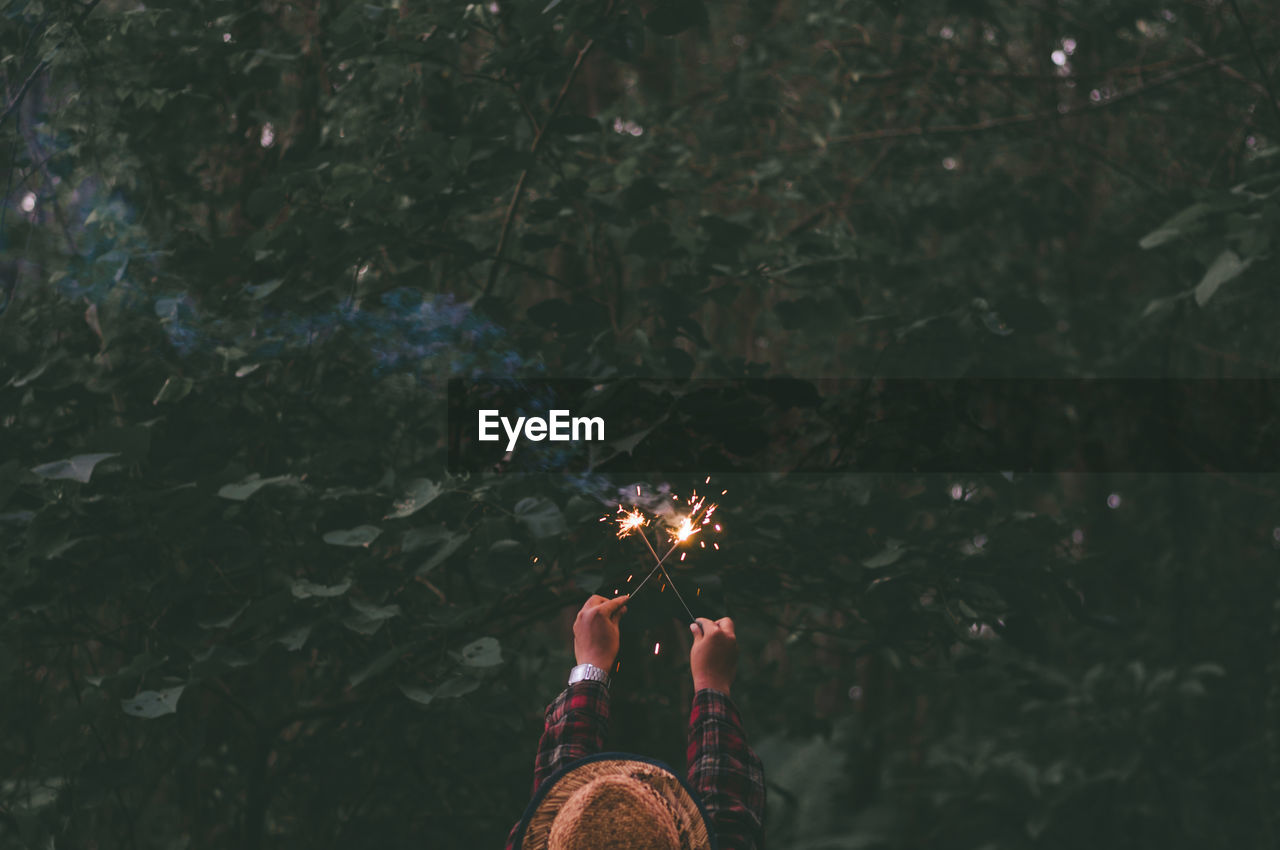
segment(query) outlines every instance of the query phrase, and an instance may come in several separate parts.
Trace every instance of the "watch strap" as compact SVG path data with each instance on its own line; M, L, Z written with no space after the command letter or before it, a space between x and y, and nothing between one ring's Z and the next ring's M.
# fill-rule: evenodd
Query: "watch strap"
M609 675L606 671L594 665L588 663L577 665L571 669L567 684L573 684L580 681L599 681L607 687L609 684Z

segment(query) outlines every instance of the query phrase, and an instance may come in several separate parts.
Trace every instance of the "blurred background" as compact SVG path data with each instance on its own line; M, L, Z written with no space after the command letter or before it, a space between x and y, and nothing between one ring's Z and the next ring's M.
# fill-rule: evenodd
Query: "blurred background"
M1275 239L1280 230L1280 9L1260 0L1153 2L552 0L548 2L11 0L0 6L0 606L0 848L498 847L527 804L542 715L572 666L570 623L590 592L610 593L653 557L598 519L632 497L692 492L699 451L715 452L720 550L694 550L672 575L708 614L734 616L742 652L734 696L768 776L770 850L1276 847L1280 832L1280 481L1275 470L1101 471L1088 460L1113 437L1101 418L1041 435L1048 472L863 470L822 449L824 429L870 416L853 378L961 378L1274 379L1280 367ZM448 378L791 380L779 410L805 410L786 445L761 444L748 407L716 448L663 407L650 429L611 434L602 454L449 473ZM688 632L669 588L646 587L625 618L611 744L683 764ZM611 474L609 457L681 450L682 474ZM803 446L807 471L734 472L734 458ZM1255 440L1280 439L1280 423L1252 422Z

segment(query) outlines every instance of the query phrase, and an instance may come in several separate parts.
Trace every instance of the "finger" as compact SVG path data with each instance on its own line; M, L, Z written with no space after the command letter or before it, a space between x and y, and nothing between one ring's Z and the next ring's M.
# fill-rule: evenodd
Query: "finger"
M734 629L734 625L732 619L727 616L716 621L717 626L727 633L731 637L736 637Z
M584 608L589 607L595 607L608 601L607 597L597 594L592 594L584 605Z
M708 632L717 629L716 622L704 617L695 618L695 622L690 625L697 625L699 636L705 636Z
M622 608L629 598L628 594L609 599L605 599L601 596L602 602L598 604L600 610L599 613L612 617L616 611Z

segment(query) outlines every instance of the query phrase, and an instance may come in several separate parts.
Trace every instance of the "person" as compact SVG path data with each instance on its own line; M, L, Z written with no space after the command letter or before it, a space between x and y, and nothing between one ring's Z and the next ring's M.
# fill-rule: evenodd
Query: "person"
M532 798L523 816L509 832L506 850L764 850L764 814L766 798L762 762L748 744L741 717L729 694L736 672L737 648L733 620L699 618L689 625L694 638L689 658L695 692L688 724L687 777L679 777L667 764L635 754L603 752L609 717L609 674L620 645L619 621L626 610L627 595L611 598L593 595L577 614L573 631L576 662L566 689L549 704L535 762Z

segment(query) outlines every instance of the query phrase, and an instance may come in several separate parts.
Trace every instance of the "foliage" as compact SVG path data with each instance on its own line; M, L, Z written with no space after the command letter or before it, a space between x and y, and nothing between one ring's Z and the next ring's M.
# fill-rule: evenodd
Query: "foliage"
M596 470L446 472L448 377L791 378L824 418L865 415L848 383L826 392L819 377L1275 377L1279 110L1269 92L1277 58L1277 13L1266 3L856 1L719 4L601 0L541 3L27 0L0 8L5 198L0 217L0 565L4 570L0 706L12 729L0 752L0 846L172 847L495 846L523 808L541 714L570 663L565 620L586 596L644 562L594 520L638 482ZM735 692L769 773L771 848L1275 846L1280 775L1280 536L1275 475L1069 475L1074 460L1107 435L1085 432L1046 445L1063 475L726 474L724 552L690 561L705 604L738 618L744 666ZM667 596L629 611L616 691L618 744L679 762L688 686ZM611 450L699 439L675 416L660 429L618 437ZM752 440L750 416L731 416L725 442ZM656 476L638 483L682 490L698 481Z

